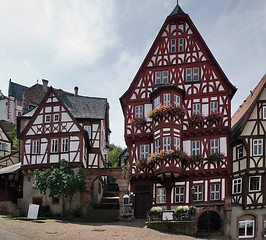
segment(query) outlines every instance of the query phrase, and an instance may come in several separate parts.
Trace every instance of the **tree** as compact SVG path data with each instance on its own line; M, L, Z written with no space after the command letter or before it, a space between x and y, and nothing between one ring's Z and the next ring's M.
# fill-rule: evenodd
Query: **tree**
M119 157L120 155L123 151L124 150L120 147L113 145L115 144L110 144L109 149L109 166L112 168L118 167Z
M36 179L36 184L42 194L46 195L49 188L49 197L58 196L62 197L63 204L62 211L64 215L65 209L65 201L68 197L70 204L70 210L72 206L71 206L74 194L77 192L83 192L85 189L85 177L81 168L79 168L76 172L72 169L67 161L61 160L59 163L59 168L52 168L50 173L48 170L41 171L37 170L35 171Z
M12 146L12 150L17 151L19 151L19 141L17 137L17 129L16 127L12 130L14 131L8 132L9 137L11 138L13 143Z

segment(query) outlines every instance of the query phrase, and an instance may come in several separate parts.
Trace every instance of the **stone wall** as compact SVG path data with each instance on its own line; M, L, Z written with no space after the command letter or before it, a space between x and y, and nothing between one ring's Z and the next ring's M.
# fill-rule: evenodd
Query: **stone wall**
M2 201L4 202L0 202L0 214L3 214L15 216L20 216L21 214L20 210L16 205L9 201Z

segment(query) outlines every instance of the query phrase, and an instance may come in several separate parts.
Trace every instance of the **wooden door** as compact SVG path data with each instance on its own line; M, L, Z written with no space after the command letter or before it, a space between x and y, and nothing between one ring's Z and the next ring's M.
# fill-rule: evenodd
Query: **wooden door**
M146 218L147 216L147 211L152 207L151 200L151 194L149 193L136 193L135 196L135 218L142 219Z

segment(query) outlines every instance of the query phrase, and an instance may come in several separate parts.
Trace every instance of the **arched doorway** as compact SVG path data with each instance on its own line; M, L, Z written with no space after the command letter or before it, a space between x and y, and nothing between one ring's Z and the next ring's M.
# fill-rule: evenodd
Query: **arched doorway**
M208 210L201 213L198 218L198 233L199 235L212 234L212 233L220 231L222 226L222 220L220 215L215 211L211 210Z

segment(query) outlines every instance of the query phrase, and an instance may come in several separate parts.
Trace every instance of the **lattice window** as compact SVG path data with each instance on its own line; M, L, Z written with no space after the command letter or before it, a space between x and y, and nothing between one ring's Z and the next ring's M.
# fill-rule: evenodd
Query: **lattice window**
M211 187L210 190L210 195L211 193L210 200L211 200L213 201L221 199L220 198L220 185L218 184L213 184L209 187Z
M164 106L166 106L170 105L170 94L168 93L163 95L164 97Z
M175 197L176 203L183 203L184 201L184 188L182 185L181 187L177 187L175 188L176 192Z
M210 142L210 153L212 154L220 152L219 151L219 139L211 139Z
M200 103L194 103L193 106L193 114L197 114L201 112L201 107Z
M203 185L196 185L194 186L195 190L194 197L194 201L202 201L203 199Z
M156 200L157 204L167 203L166 202L166 189L164 188L157 188L157 193Z
M174 106L180 106L180 96L176 95L174 95Z
M171 149L171 138L169 137L163 137L163 149L166 151Z
M160 96L159 96L155 98L154 101L154 108L159 108L161 104L160 100Z
M146 159L148 158L149 152L149 145L147 144L142 144L144 145L140 145L140 158L141 160Z
M237 178L239 179L233 179L232 182L232 193L234 194L238 194L242 192L242 178Z
M241 217L243 218L247 218L243 220L239 220L239 238L253 238L254 236L255 222L252 216L248 215L244 216Z
M218 102L216 101L212 102L210 102L210 113L217 113L218 111Z
M192 155L194 155L195 156L200 154L200 141L198 140L194 140L196 141L192 141Z
M143 116L143 106L141 105L137 106L135 106L135 117L138 118L142 118Z
M176 51L176 39L171 39L171 53L175 53Z
M179 38L178 41L178 50L179 52L183 52L184 50L184 38Z
M180 150L180 138L176 137L174 137L174 150Z
M263 154L263 139L254 139L253 142L253 154L254 156L258 156Z

